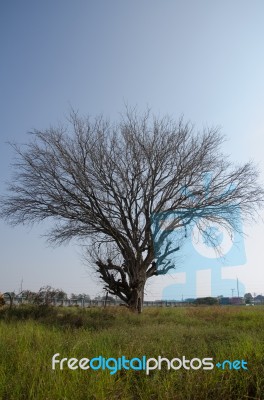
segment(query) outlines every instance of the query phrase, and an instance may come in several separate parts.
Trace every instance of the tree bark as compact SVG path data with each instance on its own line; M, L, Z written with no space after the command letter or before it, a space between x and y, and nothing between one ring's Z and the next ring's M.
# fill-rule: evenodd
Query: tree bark
M131 310L132 311L140 313L142 312L144 300L144 289L146 281L147 280L139 280L141 281L137 281L134 287L130 298L128 302L128 306Z

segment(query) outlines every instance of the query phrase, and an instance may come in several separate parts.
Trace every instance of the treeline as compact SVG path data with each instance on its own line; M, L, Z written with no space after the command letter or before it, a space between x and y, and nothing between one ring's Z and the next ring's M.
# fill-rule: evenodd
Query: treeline
M46 305L57 304L66 305L76 304L83 305L90 302L94 304L98 303L117 304L123 303L121 301L108 294L108 292L104 295L91 298L89 294L83 293L76 294L72 292L69 297L66 292L61 289L56 289L49 286L43 286L36 292L28 290L24 290L17 294L14 292L9 292L2 294L0 292L0 306L12 302L21 303L25 302L37 305ZM152 305L182 305L186 304L199 305L229 305L252 304L264 304L264 296L260 295L257 296L247 292L243 297L228 297L220 296L216 297L188 298L182 301L168 300L145 301L143 304L147 306Z
M28 303L39 305L48 305L60 302L66 302L64 301L73 302L78 302L80 301L85 302L94 301L98 301L117 302L114 298L107 293L103 296L98 296L91 298L89 294L83 293L76 294L72 292L70 296L65 292L61 289L56 289L49 286L43 286L36 292L29 290L23 290L17 294L14 292L8 292L1 294L0 292L0 306L5 304L6 301L18 300L25 301Z

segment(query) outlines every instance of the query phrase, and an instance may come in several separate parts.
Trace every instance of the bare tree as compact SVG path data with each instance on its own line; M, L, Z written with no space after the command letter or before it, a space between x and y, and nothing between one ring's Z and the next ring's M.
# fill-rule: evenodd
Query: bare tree
M12 225L37 222L52 217L56 223L48 235L49 240L58 244L77 237L90 242L90 255L109 293L119 296L131 309L141 311L146 280L155 275L164 274L176 266L167 260L169 255L178 252L181 243L172 243L168 239L169 230L186 227L192 222L199 224L200 219L218 222L238 229L236 224L238 212L242 212L244 218L252 218L262 204L264 192L258 183L258 172L251 162L236 167L219 151L224 138L217 128L196 132L192 126L181 119L176 122L168 117L159 118L152 116L148 110L141 116L134 110L127 110L118 123L112 124L101 116L93 120L79 117L74 111L70 113L69 123L66 127L50 128L45 131L34 130L31 142L23 146L13 145L17 158L13 166L15 174L13 181L9 186L10 194L1 199L1 215ZM167 229L161 229L165 215L175 215ZM203 185L204 175L210 171L210 188Z

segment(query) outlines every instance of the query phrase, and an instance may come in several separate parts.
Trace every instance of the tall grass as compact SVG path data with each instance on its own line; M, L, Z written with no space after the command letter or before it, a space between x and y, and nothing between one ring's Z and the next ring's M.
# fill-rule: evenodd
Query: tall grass
M69 309L45 307L41 308L20 306L12 310L0 310L0 399L5 400L55 399L98 400L108 399L137 400L161 400L252 399L264 399L264 307L207 307L160 309L145 309L142 315L136 315L123 308L95 309ZM245 359L248 363L248 370L220 370L216 368L212 370L169 370L165 369L151 371L148 376L144 371L122 370L113 375L107 370L71 370L67 368L51 370L51 358L56 353L60 353L60 357L90 358L102 355L106 358L125 356L129 358L146 356L155 358L160 355L169 359L185 355L187 359L196 358L213 357L214 363L228 359Z

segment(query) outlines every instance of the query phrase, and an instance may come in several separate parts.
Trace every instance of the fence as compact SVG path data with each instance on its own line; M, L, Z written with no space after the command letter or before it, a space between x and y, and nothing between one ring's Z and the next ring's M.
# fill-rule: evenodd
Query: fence
M48 304L55 306L68 307L82 307L82 308L101 307L124 306L125 304L118 300L112 301L114 300L89 300L85 298L71 299L58 299L54 298L48 300ZM166 301L144 301L144 307L174 307L185 306L189 304L184 302ZM20 296L16 296L12 298L12 302L14 305L29 304L33 304L33 301L28 299L27 297ZM10 302L9 298L5 296L5 301L8 305Z
M126 305L119 300L90 300L86 298L70 299L50 298L52 299L48 299L47 303L54 306L69 307L79 307L83 308L100 307L124 306ZM161 300L157 301L144 301L144 307L182 307L193 306L195 303L184 301L170 301ZM219 305L245 305L243 298L224 298L219 300ZM12 304L16 305L27 304L33 304L33 300L23 296L13 296L12 299ZM11 297L5 293L4 297L6 304L10 304ZM254 305L263 305L263 301L256 301Z

